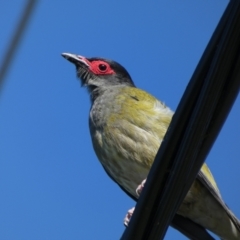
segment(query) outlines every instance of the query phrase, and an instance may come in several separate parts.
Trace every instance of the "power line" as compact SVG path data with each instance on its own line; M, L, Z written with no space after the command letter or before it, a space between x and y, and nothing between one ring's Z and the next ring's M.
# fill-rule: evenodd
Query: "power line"
M173 226L192 239L205 239L204 232L199 229L194 233L187 224L181 227L178 220L174 217L185 196L197 175L219 132L238 94L240 87L240 0L231 0L228 5L200 61L190 81L177 109L164 140L153 164L146 183L131 220L129 226L125 231L122 237L123 240L144 239L163 239L169 225L173 219Z

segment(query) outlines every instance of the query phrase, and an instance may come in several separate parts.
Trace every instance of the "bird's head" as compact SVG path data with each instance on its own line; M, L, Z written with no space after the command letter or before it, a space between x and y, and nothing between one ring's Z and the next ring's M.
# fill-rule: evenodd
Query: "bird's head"
M76 66L77 75L81 80L82 85L87 87L90 92L91 93L99 88L120 85L135 87L135 86L129 74L125 68L118 63L114 61L102 58L87 58L79 55L68 53L62 53L62 56L71 62Z

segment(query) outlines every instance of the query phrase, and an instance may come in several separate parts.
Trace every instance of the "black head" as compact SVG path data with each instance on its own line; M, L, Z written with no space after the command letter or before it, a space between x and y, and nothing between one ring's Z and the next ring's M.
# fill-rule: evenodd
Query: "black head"
M135 87L135 86L129 74L123 66L118 63L114 61L102 58L87 58L79 55L67 53L63 53L62 56L71 62L75 64L77 71L77 75L81 80L83 85L87 87L91 91L97 88L102 87L106 87L116 85L124 85L128 86Z

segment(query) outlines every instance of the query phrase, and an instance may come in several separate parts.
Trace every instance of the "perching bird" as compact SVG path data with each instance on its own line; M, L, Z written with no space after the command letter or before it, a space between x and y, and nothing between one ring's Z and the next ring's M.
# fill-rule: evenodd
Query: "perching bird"
M134 199L137 199L136 188L147 176L153 161L173 116L173 112L163 103L148 93L137 88L125 68L116 62L101 58L87 58L77 55L63 52L62 56L74 64L77 70L77 76L81 79L82 85L86 86L90 94L92 104L89 119L89 124L93 147L98 158L109 176L129 195ZM240 222L228 208L223 201L213 177L206 164L204 164L199 172L198 177L193 184L179 209L177 213L182 216L191 220L216 234L222 239L230 240L233 239L240 239Z

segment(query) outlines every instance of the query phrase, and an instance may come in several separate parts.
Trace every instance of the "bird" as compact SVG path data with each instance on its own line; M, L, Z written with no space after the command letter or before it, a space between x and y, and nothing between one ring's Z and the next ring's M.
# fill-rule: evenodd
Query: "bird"
M115 61L99 57L88 58L80 55L69 53L62 53L63 57L75 65L78 79L79 77L81 84L87 88L90 96L91 106L89 116L89 127L93 148L99 160L107 174L119 185L122 190L135 200L139 197L135 190L141 182L146 179L157 152L168 128L174 113L168 106L147 92L136 87L128 71L120 64ZM190 220L200 226L211 231L222 239L229 240L236 239L240 239L240 222L223 201L220 192L208 166L204 163L200 170L196 179L192 185L181 205L177 212L178 215Z

